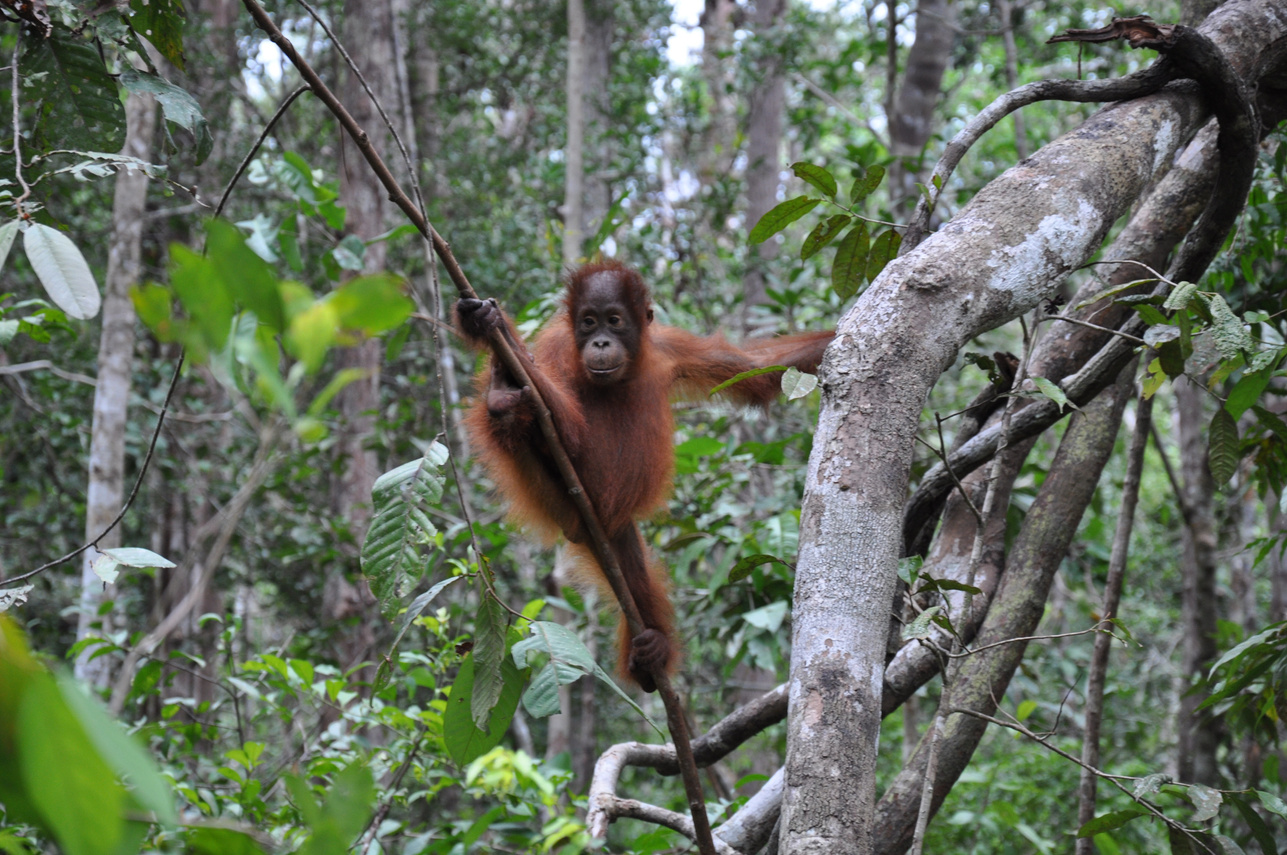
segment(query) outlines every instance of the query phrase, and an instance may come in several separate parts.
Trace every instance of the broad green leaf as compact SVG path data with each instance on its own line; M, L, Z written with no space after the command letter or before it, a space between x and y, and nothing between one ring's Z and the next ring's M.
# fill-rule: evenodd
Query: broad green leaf
M885 175L885 167L878 165L872 165L866 169L862 175L856 178L850 192L850 202L855 205L861 202L877 188Z
M1267 823L1254 809L1244 796L1240 793L1227 793L1226 798L1233 803L1265 855L1278 855L1274 835Z
M739 560L729 572L728 577L728 583L734 583L739 582L750 576L754 569L765 564L776 563L788 568L792 568L790 564L773 555L759 553L747 556Z
M124 71L120 76L121 83L132 92L152 95L161 105L165 120L179 126L191 134L195 149L195 164L200 165L212 150L213 140L206 120L196 99L185 90L153 74L135 71Z
M174 792L158 770L151 754L94 700L87 696L81 686L69 675L59 674L56 678L61 695L68 708L77 719L99 755L120 778L126 782L129 789L144 808L153 813L162 824L173 827L178 820L174 805Z
M472 652L464 658L449 693L442 723L444 745L453 761L463 766L490 750L499 743L515 713L522 692L523 674L509 657L505 657L501 665L502 687L498 701L492 709L485 729L479 728L473 720L471 712L474 687L474 658Z
M1267 387L1273 376L1273 368L1267 368L1259 371L1244 373L1230 392L1224 406L1235 420L1237 419L1258 400Z
M794 174L820 191L826 197L833 198L838 191L837 181L825 168L806 162L792 163L791 168Z
M1209 428L1208 445L1208 462L1214 485L1218 488L1228 482L1236 470L1239 460L1239 438L1236 422L1226 409L1221 408L1216 411Z
M748 242L753 245L761 243L784 229L789 225L802 217L822 202L818 199L804 196L800 196L780 203L765 214L753 228L748 237Z
M866 270L866 277L869 282L874 281L892 259L896 257L901 243L902 236L891 228L876 237L872 242Z
M150 567L167 569L177 566L174 562L146 548L132 547L119 547L100 550L122 565L130 567Z
M1040 395L1056 403L1061 410L1066 407L1078 409L1067 397L1066 393L1057 385L1047 378L1039 376L1029 378L1036 387Z
M1190 822L1199 823L1214 819L1218 814L1224 799L1220 791L1205 785L1193 784L1188 787L1187 794L1194 804L1195 812L1190 818Z
M505 657L506 627L504 609L494 597L484 594L482 603L475 619L474 646L472 653L474 660L474 684L471 701L471 716L475 725L481 729L485 728L502 690L501 662Z
M206 253L216 270L223 285L243 307L254 313L258 320L275 332L284 332L286 328L286 316L278 280L270 266L246 244L246 240L237 227L225 220L213 219L206 223Z
M1181 282L1171 291L1163 304L1163 309L1174 311L1186 308L1199 288L1196 284L1188 282Z
M184 838L187 850L195 855L263 855L263 851L254 838L246 832L219 826L197 826L189 831Z
M904 641L909 641L915 639L927 638L931 631L931 625L936 617L941 613L942 607L936 605L926 609L910 622L904 625L901 636Z
M1159 343L1156 348L1160 365L1167 375L1172 378L1177 378L1184 373L1185 365L1185 358L1181 343L1178 338ZM1153 327L1149 329L1156 329L1160 327Z
M1278 415L1267 410L1260 406L1252 406L1253 411L1256 415L1258 420L1263 427L1269 430L1283 442L1287 443L1287 424Z
M1094 818L1083 825L1077 832L1077 837L1081 838L1090 837L1099 833L1112 830L1122 826L1134 819L1148 814L1145 809L1138 807L1133 807L1110 812Z
M113 855L125 839L124 814L130 798L89 739L80 723L69 709L51 675L41 673L26 684L19 706L16 733L17 756L25 789L42 822L66 855Z
M1179 327L1171 324L1160 324L1149 327L1145 332L1144 337L1145 343L1152 347L1156 347L1163 343L1178 340L1181 335L1181 331Z
M831 274L831 285L843 301L855 295L862 284L867 266L869 246L868 224L864 220L852 228L840 242L833 264Z
M83 320L95 317L101 308L101 299L97 284L81 252L72 240L54 228L38 223L31 223L24 234L24 249L37 276L52 301L70 317Z
M2 270L11 248L19 228L19 222L15 220L7 223L0 227L0 270Z
M373 488L373 517L361 550L361 565L387 619L395 617L399 611L404 584L418 580L423 575L425 558L422 553L425 547L433 544L437 531L426 511L441 500L444 482L441 467L446 461L446 448L435 441L425 456L402 465L378 478Z
M171 284L189 318L191 327L200 337L198 342L189 337L188 345L197 347L202 353L222 350L231 331L234 312L234 297L225 280L221 278L212 259L201 255L180 244L171 244L169 269Z
M801 248L800 259L806 260L828 245L850 222L853 218L846 214L839 214L828 218L817 225L804 240Z
M176 0L130 0L130 22L133 28L146 39L168 60L181 70L185 68L182 38L185 15L181 4Z
M1256 794L1260 801L1263 807L1270 811L1281 818L1287 819L1287 804L1278 796L1272 793L1260 790L1255 790Z
M801 371L791 366L785 372L782 379L782 390L789 400L794 400L805 396L817 388L818 382L816 375Z
M1232 311L1221 295L1217 294L1210 297L1208 304L1213 324L1213 338L1217 349L1225 360L1231 360L1240 356L1242 351L1252 351L1255 347L1255 343L1241 321Z
M19 61L23 104L41 104L37 131L53 148L118 152L124 145L126 121L117 83L109 73L99 51L87 37L74 35L59 25L48 39L23 39L23 52Z
M760 608L745 612L742 616L742 620L754 627L775 634L781 627L789 611L789 607L787 601L776 601Z
M653 728L660 730L634 701L596 663L588 650L575 633L563 625L548 621L533 621L530 627L530 635L512 646L512 658L519 668L537 668L528 689L523 693L523 706L535 717L544 717L559 712L558 687L567 685L588 674L593 675L606 684L641 715ZM532 662L533 655L544 655L544 664Z
M341 326L346 329L359 331L367 335L376 335L398 326L406 320L414 309L414 303L405 293L405 283L401 278L387 273L352 278L327 296L326 300L334 306Z
M311 375L320 368L328 350L335 343L339 325L338 314L333 304L321 299L303 312L293 316L283 341L288 352L301 361Z

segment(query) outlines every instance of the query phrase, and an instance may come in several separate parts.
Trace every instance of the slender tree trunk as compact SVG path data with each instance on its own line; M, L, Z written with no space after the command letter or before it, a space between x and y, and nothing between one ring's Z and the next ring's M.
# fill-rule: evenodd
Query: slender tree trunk
M124 498L125 427L131 384L132 361L135 341L135 315L128 291L140 275L141 241L148 180L141 171L129 170L117 174L105 291L92 424L86 511L86 539L97 537L119 512ZM104 584L90 568L99 551L90 548L83 556L80 611L77 629L77 641L93 634L107 634L111 629L110 614L98 615L98 608L105 598ZM131 93L126 102L127 135L123 153L147 162L151 156L156 121L153 97ZM76 676L100 689L108 684L109 657L89 658L93 648L83 651L75 665ZM121 539L119 526L98 544L104 549L121 545Z
M917 8L915 40L908 54L905 72L895 101L894 113L889 118L892 152L894 159L890 172L891 195L898 210L905 210L916 198L915 184L921 165L921 154L935 127L934 111L939 101L942 82L949 61L954 40L954 11L948 0L920 0Z
M776 204L780 180L785 101L785 81L781 55L774 44L787 6L785 0L758 0L754 17L757 82L749 97L747 128L747 222L752 225ZM743 330L748 333L757 327L754 308L767 302L767 265L779 253L777 238L765 241L753 248L747 259L747 268L743 281Z
M564 152L565 172L565 197L563 209L564 236L562 257L565 269L574 266L579 258L584 237L583 189L584 173L585 107L586 45L586 13L584 0L567 0L568 35L566 91L566 111L567 141Z
M370 492L379 473L379 459L371 445L375 436L383 346L377 339L340 351L336 367L360 369L362 377L345 387L336 398L341 418L336 452L342 460L336 494L337 512L345 519L356 542L360 542L370 521ZM346 0L343 17L342 42L385 112L397 122L398 103L393 12L390 0ZM348 138L343 139L339 193L347 211L346 231L366 241L386 230L386 193ZM369 134L372 144L388 158L390 146L386 125L358 78L350 71L345 77L341 98L360 126ZM340 620L367 612L373 599L365 583L353 584L340 567L326 581L323 605L329 619ZM364 620L339 643L342 665L349 665L366 657L374 638L373 628ZM363 272L377 272L385 269L386 243L380 242L366 246Z
M1206 445L1207 416L1203 407L1205 391L1182 377L1175 384L1177 433L1179 437L1183 490L1182 503L1185 513L1180 564L1183 579L1182 620L1184 642L1178 720L1177 768L1179 779L1188 783L1217 784L1216 750L1219 740L1219 724L1208 712L1196 713L1204 696L1190 689L1199 684L1216 656L1215 631L1220 609L1216 593L1216 534L1213 497L1214 488L1207 462Z
M707 92L707 122L700 152L699 174L702 185L708 185L731 169L735 148L736 116L731 93L733 63L729 60L733 49L734 20L739 10L735 0L707 0L700 22L703 33L702 74Z

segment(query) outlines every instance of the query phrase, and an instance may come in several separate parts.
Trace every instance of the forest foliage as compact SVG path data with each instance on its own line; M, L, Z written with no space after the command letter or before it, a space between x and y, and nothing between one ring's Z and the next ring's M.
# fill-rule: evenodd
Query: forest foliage
M474 360L450 334L450 283L416 229L395 212L365 241L354 233L341 173L366 164L238 4L142 0L107 8L66 0L5 5L0 47L11 74L0 168L0 847L10 853L257 852L683 851L685 835L651 821L618 820L606 845L586 827L592 760L618 742L666 742L660 703L628 693L608 671L612 608L568 584L552 555L507 521L459 426ZM1278 129L1264 138L1246 211L1204 279L1141 295L1157 271L1095 294L1144 322L1139 389L1156 407L1105 697L1101 765L1121 786L1101 783L1096 819L1081 826L1074 803L1089 664L1124 486L1127 430L1059 568L1040 629L1000 703L1008 729L992 727L925 836L928 852L1056 852L1092 836L1099 851L1280 851L1287 843L1279 726L1287 676L1287 426L1282 405L1287 148ZM769 34L739 17L726 53L696 61L669 52L668 39L699 28L660 0L615 3L598 121L590 133L596 199L584 255L613 254L643 271L665 323L704 332L745 326L784 332L831 327L897 255L910 204L923 197L943 222L1027 151L1074 127L1096 107L1053 102L989 132L947 183L924 179L900 197L895 169L923 179L951 136L1001 92L1041 77L1124 76L1150 60L1110 44L1075 52L1045 44L1057 31L1104 24L1110 12L1088 4L963 5L924 154L910 165L890 153L892 91L916 34L916 7L898 3L790 4ZM566 172L566 9L525 1L395 5L404 44L393 130L419 157L381 152L483 295L497 297L528 335L558 311ZM788 678L800 506L818 406L817 378L785 371L783 403L745 414L714 402L684 408L676 436L675 495L644 535L671 574L686 655L681 686L697 734ZM146 215L134 225L143 262L127 293L140 336L131 349L119 539L90 563L103 593L93 634L78 632L96 378L117 175L148 177ZM1005 351L1028 354L1036 331L1079 307L1066 299L1098 278L1092 264L1035 314L981 336L943 376L924 406L912 484L947 453L975 396L999 380ZM1184 498L1176 380L1204 388L1201 452L1209 475L1215 654L1186 672L1182 557L1201 511ZM747 217L747 105L767 53L787 68L779 200L760 219ZM360 508L343 506L345 395L371 373L345 360L370 341L379 341L378 401L361 444L383 471ZM786 734L773 724L709 769L706 800L713 823L734 816L782 763ZM359 4L271 4L269 13L335 89L346 69L336 41ZM899 569L912 601L896 645L963 633L949 598L983 592L907 559ZM891 782L933 717L942 683L928 683L882 723L878 776ZM1049 472L1066 421L1037 437L1002 511L1002 547L1014 538ZM1181 698L1193 697L1216 764L1210 780L1181 780L1176 746ZM126 155L127 99L152 96L162 121L149 158ZM630 797L683 814L688 805L674 780L637 771L624 778ZM1013 395L1078 411L1057 383L1034 375ZM107 662L112 681L87 685L70 674L84 659ZM750 270L767 270L767 299L747 306L742 283ZM1003 30L1019 41L1018 79L1008 79ZM560 710L581 729L552 751ZM711 143L728 102L736 132Z

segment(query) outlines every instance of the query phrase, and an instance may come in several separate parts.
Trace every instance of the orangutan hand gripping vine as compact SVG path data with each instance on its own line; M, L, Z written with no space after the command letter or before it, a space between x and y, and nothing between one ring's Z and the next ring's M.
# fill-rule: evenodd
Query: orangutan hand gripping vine
M620 622L620 672L648 692L655 691L654 671L673 671L680 658L666 576L649 557L636 523L660 507L670 495L673 461L671 397L704 398L713 387L744 371L771 365L788 365L813 373L834 333L820 332L762 340L738 349L719 336L699 337L675 328L654 325L649 292L639 274L614 260L582 266L568 277L566 307L537 337L530 355L523 349L519 335L494 300L461 299L456 306L459 328L473 346L485 347L490 330L500 328L526 364L527 371L550 412L564 446L601 521L646 629L631 640L624 621ZM606 589L607 581L586 544L587 536L538 428L531 397L494 357L479 378L479 397L467 420L479 456L510 503L514 516L551 540L561 532L571 544L588 581ZM724 393L742 404L766 406L779 394L780 375L767 373L738 382Z

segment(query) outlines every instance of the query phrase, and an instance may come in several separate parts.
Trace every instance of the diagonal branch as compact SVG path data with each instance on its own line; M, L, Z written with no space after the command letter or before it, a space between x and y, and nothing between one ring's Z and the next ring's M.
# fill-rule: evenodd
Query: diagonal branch
M403 190L371 143L367 134L256 0L243 0L243 4L257 25L293 64L314 94L329 109L352 139L391 199L430 242L461 296L476 298L476 294L447 243ZM561 476L589 534L590 545L614 592L631 633L637 635L644 630L641 618L627 587L605 532L567 455L549 411L518 356L505 339L502 331L498 330L491 335L493 350L519 385L531 389L539 425ZM703 855L712 855L715 851L707 818L700 780L694 763L681 701L664 672L653 675L667 712L668 724L681 762L682 774L698 843Z

